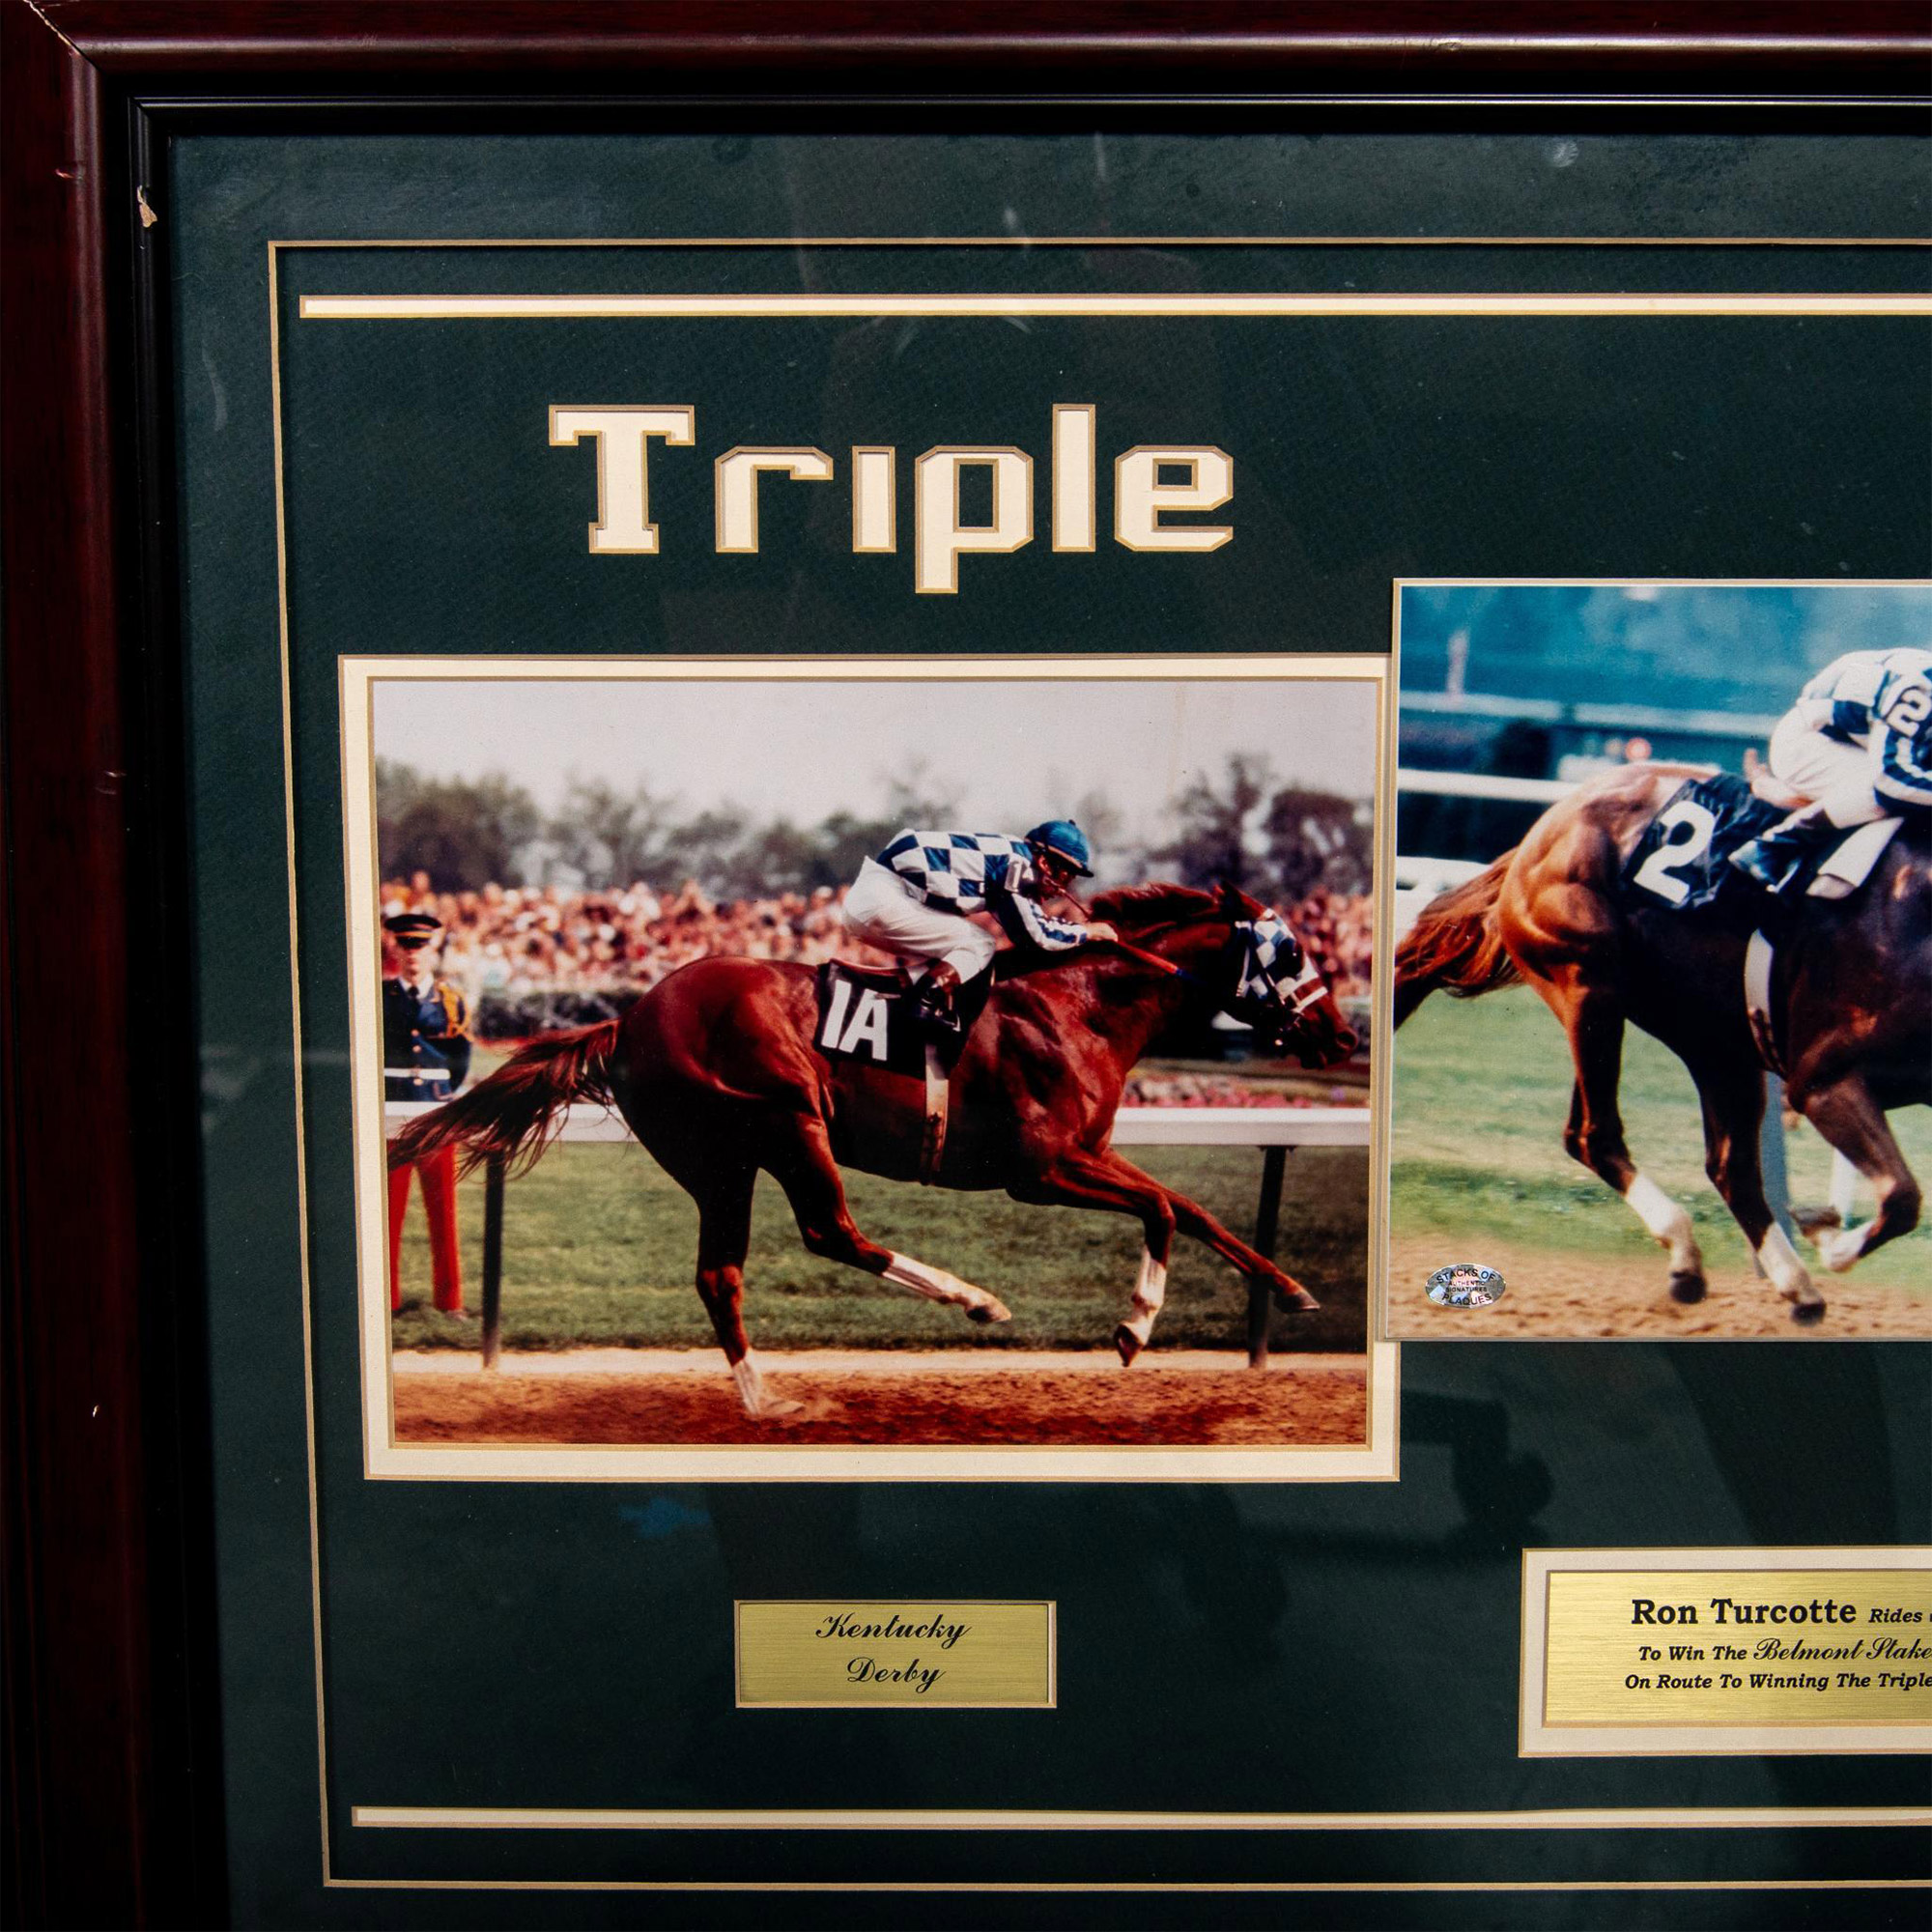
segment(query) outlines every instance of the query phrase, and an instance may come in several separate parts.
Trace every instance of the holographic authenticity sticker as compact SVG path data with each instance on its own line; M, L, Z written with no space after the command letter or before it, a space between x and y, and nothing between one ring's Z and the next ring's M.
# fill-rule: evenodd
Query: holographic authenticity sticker
M1431 1300L1442 1306L1460 1308L1487 1307L1499 1299L1504 1293L1506 1285L1500 1271L1477 1264L1461 1263L1445 1265L1428 1276L1427 1292Z

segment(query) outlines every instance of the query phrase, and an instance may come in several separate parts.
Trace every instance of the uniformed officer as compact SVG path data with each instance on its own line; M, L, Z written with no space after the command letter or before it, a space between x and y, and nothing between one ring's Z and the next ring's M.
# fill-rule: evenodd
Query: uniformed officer
M383 1004L385 1099L392 1101L441 1101L453 1095L467 1077L471 1053L470 1013L463 994L435 971L442 929L440 920L425 912L407 912L384 918ZM392 1312L401 1307L400 1268L402 1240L412 1173L420 1173L429 1226L434 1307L447 1314L463 1313L461 1266L455 1206L455 1151L445 1148L413 1166L391 1169L388 1179L389 1281Z

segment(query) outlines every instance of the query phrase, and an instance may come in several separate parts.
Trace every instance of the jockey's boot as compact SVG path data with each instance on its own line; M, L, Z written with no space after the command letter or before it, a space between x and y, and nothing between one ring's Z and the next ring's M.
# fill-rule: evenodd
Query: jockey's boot
M956 969L942 961L934 964L919 982L915 990L915 1006L920 1016L922 1031L929 1037L942 1043L957 1036L962 1028L957 1000L960 977Z
M1768 892L1776 895L1787 890L1802 873L1806 856L1814 852L1823 852L1838 838L1840 829L1829 819L1822 805L1810 804L1802 808L1731 854L1729 863Z

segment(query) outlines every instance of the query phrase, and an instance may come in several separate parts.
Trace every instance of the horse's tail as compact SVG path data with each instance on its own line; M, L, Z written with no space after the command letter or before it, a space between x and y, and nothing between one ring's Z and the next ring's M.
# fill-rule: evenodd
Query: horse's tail
M1399 1027L1432 991L1441 988L1460 998L1473 997L1518 981L1520 976L1504 948L1496 924L1495 910L1512 853L1506 853L1478 875L1428 903L1401 942L1396 954L1395 1024Z
M497 1071L435 1111L417 1118L389 1145L389 1168L405 1167L445 1148L460 1149L463 1173L491 1157L502 1158L516 1174L528 1170L562 1127L566 1106L576 1098L611 1103L610 1066L615 1050L620 1022L616 1019L538 1038L518 1051Z

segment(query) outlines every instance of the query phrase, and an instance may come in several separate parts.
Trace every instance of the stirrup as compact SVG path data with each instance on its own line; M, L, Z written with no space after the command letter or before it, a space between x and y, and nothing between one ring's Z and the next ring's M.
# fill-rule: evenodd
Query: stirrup
M1731 855L1730 865L1773 897L1780 895L1793 884L1802 869L1803 851L1784 856L1776 853L1776 843L1768 837L1764 838L1753 839L1741 846ZM1782 869L1775 869L1778 857L1783 857Z
M918 1003L918 1015L923 1035L941 1043L959 1037L963 1029L956 998L948 998L943 1003L923 1001Z

